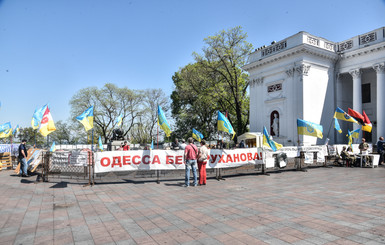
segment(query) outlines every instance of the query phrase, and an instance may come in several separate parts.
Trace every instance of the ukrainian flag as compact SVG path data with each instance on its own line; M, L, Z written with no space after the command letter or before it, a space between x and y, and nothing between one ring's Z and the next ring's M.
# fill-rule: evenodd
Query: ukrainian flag
M50 151L51 152L55 152L56 150L56 145L54 140L51 146Z
M299 119L297 119L297 126L298 134L303 135L307 135L317 137L322 139L323 137L323 129L322 125L317 124L303 120Z
M36 109L33 115L31 123L32 127L34 130L39 128L40 123L42 119L47 107L48 107L48 104L47 104L42 107L38 109Z
M227 118L219 111L218 112L217 126L219 131L223 131L233 135L234 138L235 132L232 126Z
M335 110L334 118L340 119L346 121L355 123L359 124L357 120L352 117L342 110L341 108L337 107L336 112Z
M99 136L98 142L99 148L102 152L104 148L103 149L102 139L101 141L101 136Z
M348 129L348 134L345 136L347 136L349 141L348 140L348 145L351 146L352 146L353 139L352 138L352 131L351 133Z
M270 139L270 137L267 131L266 127L264 127L263 132L263 145L270 147L274 152L278 150L283 147L282 145Z
M159 105L158 108L158 124L160 127L165 133L167 137L169 137L171 133L171 130L166 118L163 111Z
M82 114L75 118L82 123L85 128L86 132L87 131L93 128L93 106L91 106L86 110L82 113Z
M359 128L351 132L352 137L355 138L359 138L359 134L361 129Z
M18 134L19 130L19 126L18 124L14 130L13 130L12 134L15 135L16 135L17 132Z
M6 123L5 123L1 125L0 126L0 133L2 133L6 131L7 133L10 128L11 130L11 124L12 123L8 122Z
M204 137L201 133L193 128L192 137L198 141L201 142L201 141Z
M117 127L118 126L119 127L122 123L122 115L121 113L115 121Z
M342 131L338 122L337 118L334 118L335 122L335 129L340 133L342 133Z
M11 124L12 123L8 122L6 123L5 123L1 125L0 126L0 138L5 138L9 137L12 133L12 129Z

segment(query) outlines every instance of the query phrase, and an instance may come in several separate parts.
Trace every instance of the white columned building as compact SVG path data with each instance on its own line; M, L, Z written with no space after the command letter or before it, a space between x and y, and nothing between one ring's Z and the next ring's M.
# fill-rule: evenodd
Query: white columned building
M341 42L334 42L310 34L306 32L300 32L283 40L257 49L249 56L249 62L242 68L249 72L250 94L250 131L262 132L264 125L276 141L285 145L297 145L299 140L301 145L323 144L328 137L331 143L347 143L346 131L360 127L348 122L339 120L343 133L339 134L334 128L333 116L337 106L347 112L349 108L360 112L365 111L373 125L372 133L365 132L361 134L370 142L376 143L379 136L385 136L385 110L383 109L385 92L385 27L372 31ZM308 136L298 137L296 123L297 118L323 125L323 140Z

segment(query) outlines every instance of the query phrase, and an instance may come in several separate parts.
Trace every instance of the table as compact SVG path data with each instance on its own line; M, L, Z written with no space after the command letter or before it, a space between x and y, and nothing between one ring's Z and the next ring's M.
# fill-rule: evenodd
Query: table
M367 156L371 158L371 164L373 169L376 165L378 168L379 158L379 154L358 154L356 155L360 157L360 166L362 169L362 160L364 156Z

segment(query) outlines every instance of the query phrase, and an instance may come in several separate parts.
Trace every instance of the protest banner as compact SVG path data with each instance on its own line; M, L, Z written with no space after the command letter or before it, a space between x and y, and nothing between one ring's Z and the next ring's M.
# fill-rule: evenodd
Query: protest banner
M172 150L139 150L135 151L117 151L99 152L95 153L95 173L99 173L119 171L148 170L166 170L185 169L185 165L183 161L184 151L180 150L176 151ZM206 168L223 168L236 167L251 164L263 164L262 159L262 148L244 148L242 149L227 150L225 149L214 149L210 150L210 157Z

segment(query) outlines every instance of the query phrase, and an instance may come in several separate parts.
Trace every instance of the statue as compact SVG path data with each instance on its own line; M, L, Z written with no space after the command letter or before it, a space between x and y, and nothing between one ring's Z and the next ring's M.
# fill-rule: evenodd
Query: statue
M278 114L276 111L274 114L274 120L273 118L271 126L272 128L272 135L277 136L275 137L279 137L279 121Z

